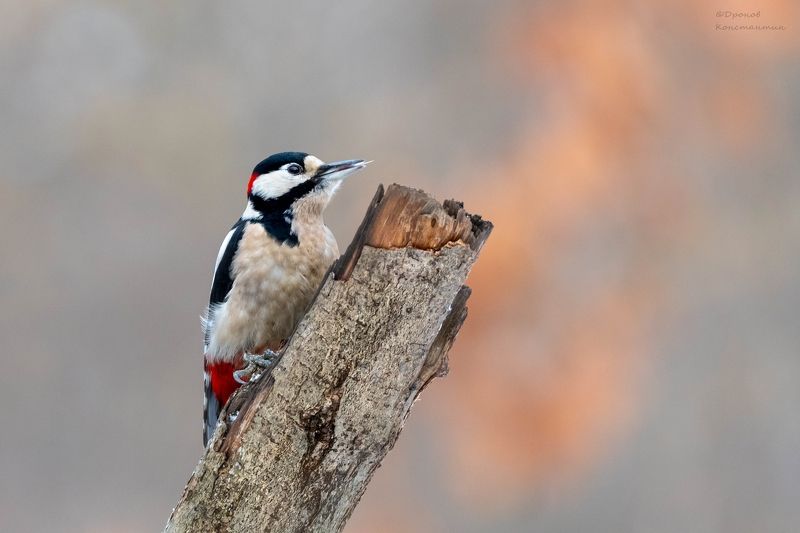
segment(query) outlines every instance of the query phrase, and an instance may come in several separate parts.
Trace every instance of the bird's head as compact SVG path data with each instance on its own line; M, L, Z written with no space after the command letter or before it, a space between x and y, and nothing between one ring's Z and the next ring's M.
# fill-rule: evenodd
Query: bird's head
M250 206L261 215L278 214L290 209L296 210L300 208L321 213L345 177L365 167L368 162L361 160L349 160L327 163L312 155L301 152L282 152L268 157L255 166L249 181L247 193Z

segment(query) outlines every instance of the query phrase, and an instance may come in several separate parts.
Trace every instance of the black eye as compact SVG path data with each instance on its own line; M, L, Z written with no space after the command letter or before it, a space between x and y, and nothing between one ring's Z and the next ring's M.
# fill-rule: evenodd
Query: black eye
M297 175L301 173L302 172L302 168L299 164L293 163L287 167L288 172L293 175Z

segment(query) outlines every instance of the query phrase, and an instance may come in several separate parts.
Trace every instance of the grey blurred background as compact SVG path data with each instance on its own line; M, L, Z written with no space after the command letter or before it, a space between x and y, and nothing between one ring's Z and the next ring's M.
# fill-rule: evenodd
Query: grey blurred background
M346 531L425 532L715 532L796 532L800 518L800 282L800 134L798 5L789 0L717 3L659 0L643 4L621 0L369 2L78 2L5 0L0 9L0 336L4 344L0 391L0 531L132 532L160 530L201 453L201 315L219 242L244 207L244 190L251 166L274 151L304 150L329 160L358 157L376 162L344 186L326 216L342 246L348 242L378 183L396 181L426 189L440 198L456 197L497 224L471 279L470 317L451 354L451 375L429 388L351 520ZM718 31L717 9L761 11L760 23L788 25L784 31Z

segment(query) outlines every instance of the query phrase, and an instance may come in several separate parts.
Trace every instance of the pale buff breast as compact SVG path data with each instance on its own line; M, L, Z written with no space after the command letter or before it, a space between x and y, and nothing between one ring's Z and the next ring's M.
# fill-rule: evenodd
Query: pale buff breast
M213 318L214 326L207 353L209 360L231 360L242 352L266 345L275 345L289 336L305 311L329 267L338 256L338 247L330 230L321 223L307 225L300 222L294 226L300 243L294 247L280 244L258 223L249 223L243 235L232 267L234 282L227 300L215 310Z

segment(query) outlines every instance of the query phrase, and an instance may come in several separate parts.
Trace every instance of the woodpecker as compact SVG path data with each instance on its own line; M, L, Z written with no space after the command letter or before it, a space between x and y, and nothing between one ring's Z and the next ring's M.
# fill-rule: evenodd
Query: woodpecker
M326 164L315 156L300 152L285 152L272 155L256 165L251 174L247 188L246 209L224 239L217 255L208 307L204 315L204 446L208 443L215 429L220 412L231 395L248 377L255 365L265 367L292 332L305 311L329 267L340 253L334 236L323 220L323 211L345 177L365 167L368 162L355 159Z

